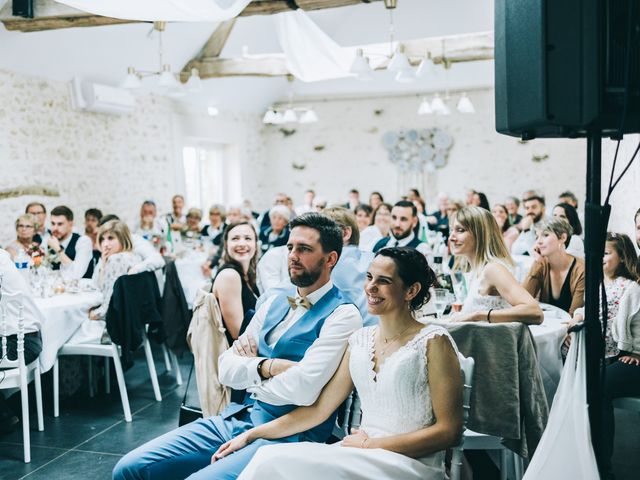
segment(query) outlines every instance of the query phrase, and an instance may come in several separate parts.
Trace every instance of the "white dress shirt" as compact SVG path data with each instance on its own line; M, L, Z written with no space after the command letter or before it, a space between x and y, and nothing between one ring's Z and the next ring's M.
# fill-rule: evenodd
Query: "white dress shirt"
M22 275L17 269L8 252L4 249L0 249L0 274L2 277L2 292L11 295L18 293L21 294L21 298L23 305L24 333L28 333L40 331L44 319L42 314L33 301L32 295L26 281ZM17 319L18 312L14 302L10 302L8 306L8 313L6 316L7 335L13 335L17 334Z
M148 240L146 240L141 236L137 234L132 234L133 250L135 254L139 256L142 260L131 268L129 273L131 274L146 271L153 271L162 268L165 264L165 263L162 257Z
M87 271L89 265L93 259L93 247L91 239L84 235L80 235L75 246L75 256L71 264L67 265L61 265L60 269L63 275L67 279L81 279ZM72 234L69 234L67 238L59 243L66 250L72 238Z
M362 327L362 318L356 307L350 303L337 307L325 320L318 337L307 350L304 356L297 364L281 374L263 381L258 374L257 366L264 357L246 357L238 355L230 348L219 357L219 377L221 383L235 389L247 389L255 399L274 405L310 405L315 402L323 388L333 375L339 364L346 348L349 336L356 330ZM284 319L271 331L266 340L270 346L275 345L282 335L298 321L308 311L300 305L297 309L290 309ZM244 335L251 335L255 341L259 343L259 335L269 308L277 296L271 296L259 309L251 321ZM333 287L333 282L329 282L306 297L314 305Z
M262 256L257 265L256 282L259 290L262 294L273 288L280 286L289 281L288 268L288 249L286 245L275 247L270 249Z
M535 226L532 226L529 230L523 231L519 235L512 245L511 250L512 255L526 255L524 254L532 255L532 250L535 245L537 237L535 231Z
M360 232L359 248L364 251L372 252L373 248L378 241L383 238L383 236L378 227L374 225L370 225Z
M414 240L415 236L413 230L408 237L398 240L391 234L389 242L385 246L384 248L397 247L403 247L407 246L410 242ZM426 256L430 253L429 248L427 244L422 241L415 249L421 253Z
M568 254L578 258L585 258L584 244L580 236L576 235L572 235L568 246L566 250Z

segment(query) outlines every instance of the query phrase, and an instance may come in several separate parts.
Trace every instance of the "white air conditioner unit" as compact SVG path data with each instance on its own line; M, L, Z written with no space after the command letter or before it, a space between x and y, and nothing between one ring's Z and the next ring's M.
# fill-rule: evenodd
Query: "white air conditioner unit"
M125 115L133 112L136 105L136 100L132 93L125 89L87 82L84 82L76 76L68 84L72 109L115 115Z

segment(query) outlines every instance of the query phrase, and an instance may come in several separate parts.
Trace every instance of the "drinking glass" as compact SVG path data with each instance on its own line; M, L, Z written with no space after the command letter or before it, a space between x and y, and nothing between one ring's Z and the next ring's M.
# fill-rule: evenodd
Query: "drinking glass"
M449 293L447 289L437 288L435 290L435 300L434 305L436 310L437 318L441 319L444 312L448 304L449 298Z

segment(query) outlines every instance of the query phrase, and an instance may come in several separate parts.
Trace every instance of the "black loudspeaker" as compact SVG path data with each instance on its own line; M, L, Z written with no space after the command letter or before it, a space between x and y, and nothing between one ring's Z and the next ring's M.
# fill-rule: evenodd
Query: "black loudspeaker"
M33 0L12 0L12 16L18 16L26 18L33 18L34 16Z
M604 136L617 136L621 133L640 132L640 3L636 0L495 0L495 99L496 131L528 140L538 137L583 137L590 131L601 131Z

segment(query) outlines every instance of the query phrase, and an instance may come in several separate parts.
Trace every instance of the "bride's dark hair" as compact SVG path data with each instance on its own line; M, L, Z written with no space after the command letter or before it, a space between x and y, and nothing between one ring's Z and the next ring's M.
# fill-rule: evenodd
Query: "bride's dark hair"
M382 256L390 258L394 261L398 275L407 288L417 282L420 284L420 289L416 296L410 301L410 309L414 311L419 309L430 300L430 289L436 281L436 275L429 266L427 261L423 254L414 249L405 247L394 247L390 248L384 248L377 252L376 256Z

